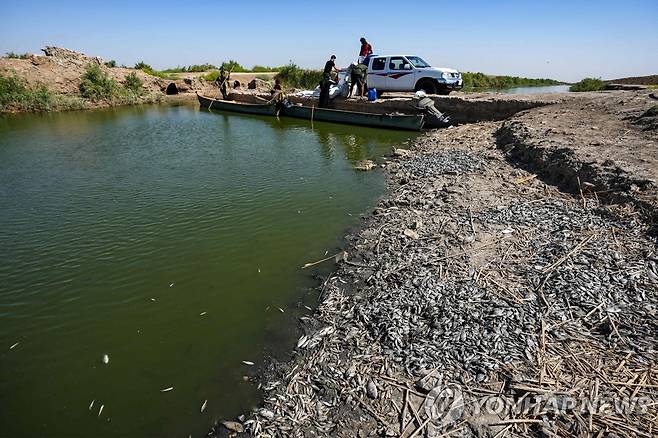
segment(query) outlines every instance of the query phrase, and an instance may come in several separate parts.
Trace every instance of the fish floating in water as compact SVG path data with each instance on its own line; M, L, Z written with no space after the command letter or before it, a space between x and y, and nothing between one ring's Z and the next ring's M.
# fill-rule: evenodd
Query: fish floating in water
M15 343L11 346L10 346L9 350L11 350L18 346L20 343L21 342L17 342Z
M170 288L174 286L175 283L171 283L169 286Z
M174 387L167 387L169 388L162 389L161 392L168 392L174 389Z
M248 361L244 361L243 359L242 363L244 363L246 365L253 366L254 364L254 362Z
M200 411L202 414L205 410L206 409L208 400L205 400L202 405L200 409Z
M104 364L108 364L109 362L109 356L108 354L104 354L102 357L102 361Z
M207 312L203 311L205 312L201 312L200 315L201 316L203 316L207 314Z
M104 403L102 406L101 404L97 417L100 417L101 413L102 414L104 407Z
M89 411L91 411L94 405L95 401L95 398L90 404L88 408Z

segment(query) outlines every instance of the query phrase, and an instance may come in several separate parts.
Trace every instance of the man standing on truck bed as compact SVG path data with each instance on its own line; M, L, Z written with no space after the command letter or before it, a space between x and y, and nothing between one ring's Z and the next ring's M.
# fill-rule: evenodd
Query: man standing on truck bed
M358 62L361 64L363 63L364 59L373 54L373 50L371 45L369 44L365 38L366 37L361 37L360 39L361 45Z

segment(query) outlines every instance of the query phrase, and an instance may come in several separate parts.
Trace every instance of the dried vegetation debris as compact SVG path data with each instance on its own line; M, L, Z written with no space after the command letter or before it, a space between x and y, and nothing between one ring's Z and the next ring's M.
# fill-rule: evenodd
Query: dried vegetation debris
M387 167L391 180L391 196L380 203L364 229L350 238L349 256L321 287L320 305L314 317L307 317L306 332L299 340L296 360L273 367L265 385L264 407L245 422L247 433L258 436L404 436L499 436L655 436L658 426L655 404L658 400L658 257L655 243L647 234L648 228L632 205L604 206L594 194L584 193L580 198L565 195L528 174L512 167L495 145L496 124L476 124L421 136L411 153L400 153ZM437 389L455 387L462 402L436 412ZM495 396L525 408L483 413L483 401ZM649 408L619 409L615 402L640 399L653 401ZM569 405L573 400L594 403L586 409ZM547 399L560 405L556 410L545 404Z

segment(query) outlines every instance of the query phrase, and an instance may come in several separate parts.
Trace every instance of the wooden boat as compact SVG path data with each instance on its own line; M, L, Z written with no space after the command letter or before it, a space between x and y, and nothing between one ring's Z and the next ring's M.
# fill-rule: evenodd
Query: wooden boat
M377 114L311 107L295 105L291 105L282 107L281 115L291 117L309 120L366 126L371 127L404 130L410 130L419 131L423 126L425 119L425 115L389 114Z
M197 92L197 97L201 107L216 110L243 113L247 114L270 115L275 115L277 111L277 107L274 103L258 104L245 103L233 101L229 101L217 99L200 95Z

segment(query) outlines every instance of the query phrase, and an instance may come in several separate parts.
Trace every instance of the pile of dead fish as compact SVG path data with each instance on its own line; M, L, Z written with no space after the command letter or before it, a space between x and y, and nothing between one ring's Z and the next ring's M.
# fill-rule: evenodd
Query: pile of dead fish
M311 431L320 436L337 436L337 423L354 414L353 422L363 421L352 411L355 405L367 410L381 428L380 433L389 434L391 418L366 406L362 399L385 399L375 383L375 375L420 375L430 369L443 379L456 379L485 385L498 370L517 367L530 374L551 353L561 361L561 341L580 342L578 348L602 351L606 348L632 356L636 367L656 360L658 341L658 261L655 244L646 238L646 228L635 215L614 218L571 198L559 197L518 201L473 212L470 206L426 202L429 180L441 175L459 175L487 168L483 157L456 149L417 155L396 165L395 173L415 176L397 188L390 200L383 201L366 229L351 239L350 257L322 287L321 303L312 326L298 341L299 360L266 387L267 416L256 413L246 424L251 434L303 436ZM476 239L476 233L491 236L488 257L496 267L483 263L478 270L472 258L485 248ZM571 383L584 380L578 369L574 373ZM567 419L565 429L577 427L577 420ZM414 204L425 204L427 208L415 211ZM600 362L599 373L608 368ZM544 349L547 339L552 347Z

